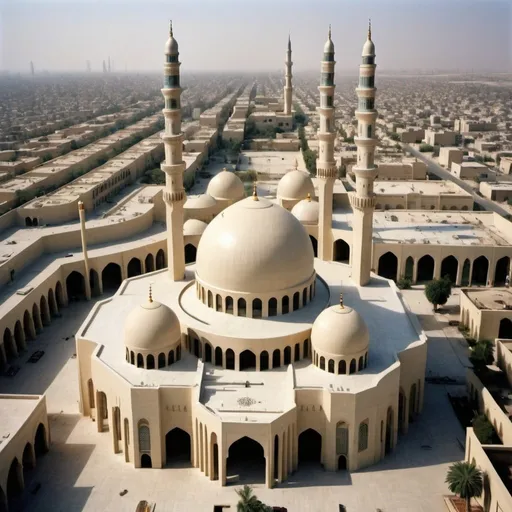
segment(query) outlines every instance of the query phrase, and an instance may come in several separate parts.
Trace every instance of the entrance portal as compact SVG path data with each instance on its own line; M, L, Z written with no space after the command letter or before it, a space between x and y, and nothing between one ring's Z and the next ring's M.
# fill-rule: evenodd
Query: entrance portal
M309 464L314 463L321 463L322 443L322 437L317 431L310 428L301 433L298 440L298 459L299 463L305 463Z
M177 427L167 433L165 438L166 446L166 462L167 466L178 467L190 467L191 461L191 443L190 434Z
M345 455L340 455L338 459L338 470L347 470L348 468L347 459Z
M227 481L238 485L244 483L265 483L265 460L263 447L259 443L248 437L243 437L231 445L228 452L227 467Z
M248 350L244 350L240 355L240 371L242 371L248 369L255 369L256 367L256 357L254 353Z

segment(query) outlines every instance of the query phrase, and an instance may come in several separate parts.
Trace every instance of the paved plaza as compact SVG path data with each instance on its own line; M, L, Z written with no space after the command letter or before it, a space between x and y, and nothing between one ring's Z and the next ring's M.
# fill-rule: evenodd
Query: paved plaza
M78 414L78 385L74 335L94 303L75 303L63 310L63 317L56 320L29 347L28 352L19 360L21 369L15 378L0 378L0 392L41 393L46 391L51 430L51 449L28 478L24 509L42 511L134 511L139 500L154 501L158 511L213 511L213 504L229 504L234 511L236 507L235 487L220 487L218 482L211 482L196 469L184 468L155 470L134 468L125 462L123 454L114 455L110 433L98 434L95 422ZM301 468L286 482L274 489L266 489L263 484L255 485L255 493L267 504L287 507L289 511L338 511L338 504L344 504L349 512L373 512L379 508L384 512L428 512L445 510L441 496L447 492L444 480L449 463L463 458L464 433L453 412L446 394L451 388L428 384L425 390L425 402L421 420L411 424L407 435L401 435L395 452L379 463L365 470L353 473L328 473L317 467ZM467 359L456 330L432 316L421 290L410 290L404 294L412 310L417 313L430 338L428 360L429 370L440 375L463 376ZM43 358L35 364L25 362L35 349L46 350ZM38 482L42 486L36 494L30 493ZM123 497L118 494L125 489L129 491Z

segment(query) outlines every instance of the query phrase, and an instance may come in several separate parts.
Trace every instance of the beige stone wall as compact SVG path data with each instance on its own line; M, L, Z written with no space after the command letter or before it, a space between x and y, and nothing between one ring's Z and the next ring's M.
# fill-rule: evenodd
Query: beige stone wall
M501 512L512 510L512 498L501 478L495 469L483 447L474 433L472 428L468 428L466 434L466 443L465 460L468 462L474 462L486 476L486 485L484 485L484 494L479 498L477 498L477 502L483 506L485 504L486 510ZM492 446L485 446L486 449L505 452L509 457L512 456L512 447Z
M496 363L506 375L509 382L510 386L512 386L512 341L507 339L496 339Z

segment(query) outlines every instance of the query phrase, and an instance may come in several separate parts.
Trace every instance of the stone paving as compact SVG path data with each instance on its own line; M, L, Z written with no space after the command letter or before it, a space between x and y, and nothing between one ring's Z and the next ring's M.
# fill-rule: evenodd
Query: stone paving
M95 423L79 415L77 406L78 388L74 341L72 336L92 307L92 303L73 303L36 341L29 344L29 350L20 361L21 370L13 379L0 378L0 392L47 393L47 402L50 419L52 444L50 452L42 458L26 482L29 492L38 481L42 486L36 494L25 493L25 510L50 511L134 511L139 500L143 499L157 503L157 511L188 512L211 512L214 504L230 504L232 511L236 509L235 487L222 487L208 480L197 469L187 468L155 470L135 469L124 461L124 454L113 454L110 433L98 434ZM385 512L429 512L445 510L442 497L447 491L444 481L449 463L463 458L464 433L456 419L446 395L447 388L440 385L426 385L424 409L419 419L411 425L408 434L400 437L396 451L376 465L355 473L328 473L319 468L300 468L287 482L272 490L256 484L255 492L262 501L275 506L285 506L290 511L339 511L338 504L344 504L349 512L375 512L378 508ZM454 376L462 376L464 372L464 353L457 339L447 335L441 319L434 319L421 289L406 291L406 299L430 335L428 363L434 373L444 374L449 369ZM44 357L35 365L24 362L35 349L45 349ZM123 498L118 493L125 489L129 492Z

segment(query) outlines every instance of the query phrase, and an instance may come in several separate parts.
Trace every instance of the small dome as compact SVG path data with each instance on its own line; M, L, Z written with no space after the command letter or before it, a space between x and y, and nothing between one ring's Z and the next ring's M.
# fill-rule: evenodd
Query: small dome
M318 224L319 216L319 203L312 200L309 196L308 198L300 201L292 208L291 213L304 225L314 225Z
M277 190L277 197L282 199L295 200L304 200L308 195L314 196L314 186L309 174L303 171L294 170L286 173L279 182Z
M324 53L334 53L335 51L334 45L331 38L331 29L329 25L329 32L328 39L325 44L324 47Z
M217 202L211 195L207 194L200 194L202 195L187 196L187 199L184 205L184 209L203 209L210 208L216 206Z
M257 293L275 293L302 285L314 276L314 257L312 245L305 229L295 217L285 209L263 198L255 200L251 197L231 205L211 221L201 238L197 249L196 270L197 278L207 286L232 292Z
M195 219L188 219L184 224L183 231L185 236L202 235L207 226L205 222Z
M243 182L240 179L234 172L230 172L226 170L223 170L211 179L207 188L207 193L215 199L237 201L245 197L245 190Z
M326 309L317 317L313 324L311 335L311 342L314 349L320 353L329 354L335 356L346 356L359 354L368 350L369 340L369 331L362 317L353 309L346 306L342 308L339 304Z
M125 344L130 350L155 352L159 350L174 346L181 337L180 323L175 313L168 307L156 301L148 301L135 308L129 315L125 325L125 332L124 334Z
M375 56L375 46L372 40L368 39L365 43L363 47L362 56Z

